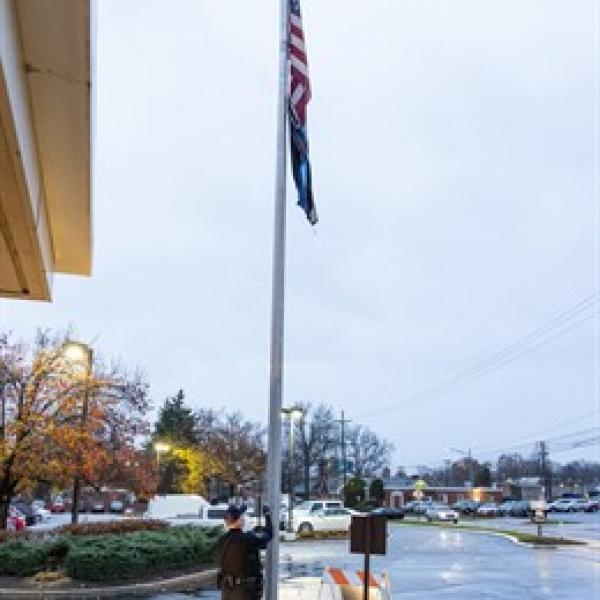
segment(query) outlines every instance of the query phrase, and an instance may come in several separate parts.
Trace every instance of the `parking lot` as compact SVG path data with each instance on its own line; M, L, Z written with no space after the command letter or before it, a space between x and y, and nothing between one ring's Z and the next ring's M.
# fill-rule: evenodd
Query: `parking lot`
M406 524L390 524L389 555L372 559L375 571L387 571L391 577L393 598L404 597L413 599L450 598L471 599L492 598L499 600L519 598L536 599L540 598L590 600L600 598L600 543L594 548L533 549L500 537L449 528L425 527L412 527L408 524L413 517L407 517ZM320 579L324 567L328 565L346 568L360 568L360 557L349 555L347 541L306 541L281 544L281 600L295 600L308 595L317 599ZM574 513L549 516L562 523L545 525L545 531L548 535L600 542L600 513ZM461 519L461 525L482 525L503 530L534 531L535 526L527 519L502 517L490 519ZM216 592L203 591L193 595L180 594L157 596L153 600L173 600L189 598L216 598ZM49 521L34 528L51 528L71 521L69 514L53 514ZM80 514L80 522L104 521L124 518L118 515L102 514Z
M372 567L375 572L385 571L390 575L393 598L405 598L413 600L428 600L440 598L471 600L491 599L498 600L512 600L516 598L568 600L596 600L600 595L600 554L588 549L537 549L516 545L507 539L457 530L392 525L388 556L372 558ZM348 554L347 542L341 541L285 543L281 545L281 600L317 599L319 592L319 579L325 566L330 565L347 569L361 568L361 557ZM194 595L179 594L155 596L153 600L170 600L216 597L216 592L205 592ZM328 598L326 587L322 599Z

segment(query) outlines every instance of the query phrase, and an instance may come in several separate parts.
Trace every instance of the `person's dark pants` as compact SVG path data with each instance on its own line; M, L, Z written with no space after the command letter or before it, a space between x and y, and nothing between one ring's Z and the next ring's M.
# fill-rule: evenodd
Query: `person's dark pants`
M221 590L222 594L222 600L253 600L248 589L244 586L237 586L230 588L224 588Z
M224 588L221 590L222 594L222 600L260 600L262 597L262 589L257 586L248 586L241 585L237 586Z

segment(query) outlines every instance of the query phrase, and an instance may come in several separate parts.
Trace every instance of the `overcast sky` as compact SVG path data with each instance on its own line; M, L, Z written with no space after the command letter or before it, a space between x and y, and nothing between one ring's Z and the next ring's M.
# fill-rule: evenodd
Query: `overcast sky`
M285 403L326 401L395 443L394 464L436 463L453 456L449 447L488 452L584 430L598 425L593 318L597 303L552 324L516 359L483 372L444 393L440 384L510 344L596 291L594 167L594 0L411 0L304 0L303 9L313 93L308 119L316 203L321 221L314 231L307 223L289 184L285 389ZM156 405L182 386L192 406L240 408L250 418L267 421L272 215L274 185L278 17L276 0L104 1L98 2L94 187L94 271L91 279L56 276L51 304L2 300L1 325L29 339L37 326L74 327L83 341L95 340L100 351L146 370ZM555 455L550 441L551 459L598 458L598 446Z

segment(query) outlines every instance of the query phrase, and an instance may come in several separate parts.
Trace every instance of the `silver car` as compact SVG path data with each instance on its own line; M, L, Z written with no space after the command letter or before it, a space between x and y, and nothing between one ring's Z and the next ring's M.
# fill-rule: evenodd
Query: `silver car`
M434 504L427 509L425 513L428 522L437 521L442 521L449 522L458 523L459 517L459 513L446 505L440 504Z

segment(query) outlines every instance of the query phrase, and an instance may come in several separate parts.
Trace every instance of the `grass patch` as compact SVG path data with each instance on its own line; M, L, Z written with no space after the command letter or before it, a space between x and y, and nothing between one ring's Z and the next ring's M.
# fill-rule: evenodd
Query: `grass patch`
M311 532L299 532L297 535L297 539L304 540L304 539L313 540L343 540L348 539L349 534L345 531L313 531Z
M399 525L430 527L435 527L439 528L465 531L491 533L508 535L524 543L530 543L538 545L568 545L572 546L579 545L585 545L585 542L561 537L547 536L538 537L537 535L519 531L499 529L491 527L469 525L453 524L441 522L415 521L401 521L394 524Z

